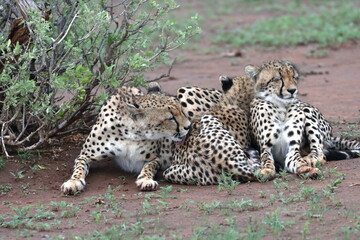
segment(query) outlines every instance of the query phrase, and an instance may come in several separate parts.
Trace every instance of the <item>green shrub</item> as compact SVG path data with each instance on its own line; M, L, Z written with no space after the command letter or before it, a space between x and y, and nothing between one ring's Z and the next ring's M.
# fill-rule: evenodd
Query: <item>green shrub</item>
M182 45L192 36L198 33L197 15L184 21L180 25L169 18L169 12L179 7L173 0L125 0L111 7L111 1L72 0L66 1L47 1L47 9L51 9L50 19L46 22L39 11L29 12L29 20L24 22L30 31L30 44L25 46L13 45L5 39L6 34L4 26L0 26L0 59L3 66L0 78L0 125L3 152L7 155L6 149L11 146L21 150L34 149L52 137L74 132L80 129L86 121L93 119L100 105L114 89L126 83L134 85L146 85L144 73L164 64L171 64L168 52ZM5 4L4 11L9 11L10 17L13 8Z

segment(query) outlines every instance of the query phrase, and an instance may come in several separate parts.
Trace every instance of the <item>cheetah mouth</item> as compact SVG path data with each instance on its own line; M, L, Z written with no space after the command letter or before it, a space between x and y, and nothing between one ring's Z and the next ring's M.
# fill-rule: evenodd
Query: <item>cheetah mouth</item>
M188 134L184 136L178 141L176 141L176 144L179 145L184 145L187 139L189 134Z

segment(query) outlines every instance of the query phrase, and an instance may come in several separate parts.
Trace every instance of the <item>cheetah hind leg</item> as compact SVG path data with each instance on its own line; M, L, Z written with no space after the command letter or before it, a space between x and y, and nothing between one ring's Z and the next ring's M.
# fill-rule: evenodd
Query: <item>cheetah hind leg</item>
M206 185L217 184L219 180L210 178L204 179L206 178L205 176L199 177L197 173L195 172L200 171L200 168L199 168L195 170L190 166L186 164L174 164L164 171L163 175L166 180L173 183L188 185Z
M295 164L295 168L291 170L292 169L288 169L288 171L293 172L300 176L303 176L308 177L314 179L316 179L319 175L320 170L316 167L314 166L316 165L315 163L316 161L309 155L305 157L293 157L293 161Z
M316 150L318 151L313 151L309 154L306 156L302 157L302 159L298 160L297 173L299 175L305 175L309 177L314 179L318 178L320 171L318 168L318 164L319 165L321 166L325 164L326 160L326 158L322 150Z

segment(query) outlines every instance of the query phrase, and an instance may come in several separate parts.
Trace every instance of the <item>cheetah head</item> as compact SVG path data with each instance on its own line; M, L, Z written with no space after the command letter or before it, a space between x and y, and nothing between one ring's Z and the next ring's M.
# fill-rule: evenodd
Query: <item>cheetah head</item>
M271 99L275 99L281 101L286 101L294 99L297 97L298 90L297 89L297 85L299 77L299 72L295 66L291 62L283 60L275 60L264 63L262 66L249 65L245 67L245 71L249 78L253 80L255 84L254 88L257 96L262 98Z
M132 121L132 125L137 135L143 136L143 139L156 140L163 138L168 138L176 142L180 142L185 139L190 129L191 123L185 115L182 110L180 103L176 100L171 99L165 103L163 101L164 98L172 98L169 96L152 95L151 105L133 102L132 104L127 104L126 109Z

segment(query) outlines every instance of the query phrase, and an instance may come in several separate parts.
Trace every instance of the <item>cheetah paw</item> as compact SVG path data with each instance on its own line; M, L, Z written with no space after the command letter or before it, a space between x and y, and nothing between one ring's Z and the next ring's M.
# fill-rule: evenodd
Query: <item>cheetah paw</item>
M303 166L303 167L297 170L297 174L300 175L304 175L306 177L314 179L318 178L320 171L318 168L309 167L307 166Z
M261 182L274 179L276 174L275 170L270 168L264 168L262 169L257 171L258 178L260 182Z
M61 189L62 192L69 195L72 195L76 193L84 190L85 186L86 185L85 180L82 179L78 180L74 180L70 179L62 184Z
M325 155L319 156L319 161L314 158L313 156L309 155L302 158L307 162L307 164L309 167L311 166L312 167L318 166L317 165L318 162L321 166L325 164L326 162L326 160Z
M151 179L141 178L142 179L138 179L136 182L137 187L142 191L153 191L157 189L158 187L158 183L155 181Z

